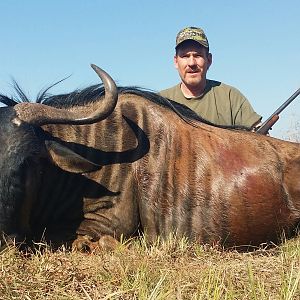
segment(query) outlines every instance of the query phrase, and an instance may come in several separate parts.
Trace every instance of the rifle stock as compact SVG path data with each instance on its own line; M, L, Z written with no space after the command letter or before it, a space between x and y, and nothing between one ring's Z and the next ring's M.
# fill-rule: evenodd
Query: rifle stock
M269 119L260 126L256 132L262 134L266 135L268 132L272 127L278 120L279 119L279 115L277 113L276 115L272 115Z
M296 98L300 93L300 88L290 97L273 113L256 131L258 133L266 135L270 129L278 120L279 118L279 114Z

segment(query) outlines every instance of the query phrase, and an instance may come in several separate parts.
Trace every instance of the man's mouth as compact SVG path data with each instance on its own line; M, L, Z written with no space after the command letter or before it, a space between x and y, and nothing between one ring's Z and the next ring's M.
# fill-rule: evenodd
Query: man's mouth
M191 71L186 73L190 75L190 76L194 76L199 74L201 72L197 71Z
M199 70L190 70L188 71L187 72L187 73L192 74L197 74L201 71Z

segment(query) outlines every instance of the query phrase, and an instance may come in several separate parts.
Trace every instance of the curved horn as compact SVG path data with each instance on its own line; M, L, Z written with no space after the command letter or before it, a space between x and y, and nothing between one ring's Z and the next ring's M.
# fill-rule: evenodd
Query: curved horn
M105 98L98 102L97 103L97 109L91 107L92 111L87 116L83 116L82 110L61 109L38 103L20 103L14 106L18 118L22 121L29 123L38 125L53 124L69 124L78 125L91 124L106 118L112 113L117 103L118 95L117 87L114 81L105 71L93 64L91 66L93 69L102 80L105 90ZM87 111L86 106L83 110Z

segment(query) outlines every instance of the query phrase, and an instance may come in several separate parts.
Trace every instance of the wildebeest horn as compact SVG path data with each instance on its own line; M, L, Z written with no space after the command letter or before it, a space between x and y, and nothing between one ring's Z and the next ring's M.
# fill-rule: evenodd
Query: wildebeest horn
M53 124L70 124L79 125L90 124L104 119L110 115L116 106L118 97L118 93L116 85L114 81L106 72L95 65L90 65L101 79L105 89L105 97L101 101L97 102L97 106L95 111L95 105L91 106L83 106L78 109L78 105L76 108L64 109L57 108L38 103L23 103L17 104L14 108L19 119L25 122L38 125Z

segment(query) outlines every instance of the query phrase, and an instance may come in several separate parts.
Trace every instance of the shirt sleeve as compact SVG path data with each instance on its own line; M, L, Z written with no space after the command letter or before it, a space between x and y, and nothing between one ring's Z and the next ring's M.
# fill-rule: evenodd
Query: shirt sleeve
M233 111L235 111L234 120L234 125L251 127L251 128L261 121L262 117L254 111L254 110L250 103L244 95L234 88L230 96L231 105L236 106Z

